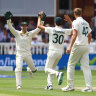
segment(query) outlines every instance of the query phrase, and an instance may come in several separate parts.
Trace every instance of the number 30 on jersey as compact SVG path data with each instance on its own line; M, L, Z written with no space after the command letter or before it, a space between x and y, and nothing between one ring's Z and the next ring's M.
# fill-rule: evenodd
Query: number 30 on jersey
M62 44L64 40L64 36L63 35L59 35L55 33L56 34L52 34L54 35L54 39L53 41L52 39L53 43L57 43Z

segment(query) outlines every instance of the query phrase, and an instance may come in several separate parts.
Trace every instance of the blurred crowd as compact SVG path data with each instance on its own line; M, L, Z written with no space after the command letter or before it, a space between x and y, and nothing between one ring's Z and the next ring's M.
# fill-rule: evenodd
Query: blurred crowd
M9 29L8 30L8 25L6 24L2 24L0 21L0 42L4 42L2 43L7 42L11 42L12 43L16 42L15 38L14 37L11 33ZM49 40L47 39L49 38L48 34L42 31L41 31L33 38L32 39L32 44L41 43L48 43ZM89 23L92 30L91 35L92 33L92 42L95 42L96 40L96 26L94 26L94 22L90 21L92 22ZM37 26L37 24L33 21L29 21L28 31L34 30ZM20 23L19 21L17 25L13 23L12 24L16 30L21 30L20 27ZM70 41L71 36L66 36L65 38L65 42L67 43L71 42ZM66 22L61 26L64 28L70 28L69 24ZM55 25L45 24L46 27L50 27L51 25L51 27Z

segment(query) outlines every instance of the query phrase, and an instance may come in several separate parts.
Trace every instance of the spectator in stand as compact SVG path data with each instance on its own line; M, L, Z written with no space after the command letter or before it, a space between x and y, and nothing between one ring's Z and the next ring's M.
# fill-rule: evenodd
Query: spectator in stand
M31 31L29 30L34 30L36 27L36 25L34 21L32 20L33 21L29 21L28 30Z
M2 29L1 38L2 38L1 42L10 42L10 35L7 31L6 28L4 28Z
M10 39L10 43L15 43L15 41L14 37L11 37Z
M2 24L0 22L0 32L2 32Z
M16 46L14 46L12 47L11 45L8 51L8 54L16 54ZM10 39L10 43L15 43L15 40L12 36Z
M4 27L7 31L9 28L8 29L8 24L5 24Z
M18 21L18 23L15 27L17 31L18 29L20 31L21 30L20 25L21 25L21 21Z
M3 33L1 29L0 30L0 42L2 42L3 38Z
M92 41L96 40L96 29L92 20L90 23L91 31L92 29L91 35L92 33Z
M43 30L42 35L42 40L44 43L48 43L49 41L49 34L44 32ZM50 24L47 24L44 26L49 27L50 27Z

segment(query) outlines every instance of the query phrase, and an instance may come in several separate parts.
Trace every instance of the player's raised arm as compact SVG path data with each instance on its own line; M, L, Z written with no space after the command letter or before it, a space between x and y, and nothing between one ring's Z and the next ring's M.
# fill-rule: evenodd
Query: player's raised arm
M64 15L64 21L67 21L70 25L72 28L72 22L71 18L67 15Z
M13 14L9 11L5 13L5 17L7 21L8 27L11 32L14 36L17 36L18 34L17 29L16 31L12 25L11 20L11 19L13 15L11 15Z
M42 25L42 21L44 21L46 17L46 14L45 13L41 11L41 13L40 11L38 15L40 18L38 20L38 25L37 23L38 28L39 28L49 34L51 33L51 31L49 31L53 29L50 27L46 27ZM42 15L41 16L41 14L42 14Z
M44 31L45 29L45 28L41 23L41 21L44 21L46 17L46 15L42 10L40 13L39 11L38 18L38 25L37 23L38 28L39 28Z
M43 26L45 18L46 18L46 14L42 11L40 13L39 11L38 18L37 27L39 27L38 26L40 23L42 27ZM37 28L35 29L36 30L30 31L33 37L34 36L39 32L40 32L41 28Z

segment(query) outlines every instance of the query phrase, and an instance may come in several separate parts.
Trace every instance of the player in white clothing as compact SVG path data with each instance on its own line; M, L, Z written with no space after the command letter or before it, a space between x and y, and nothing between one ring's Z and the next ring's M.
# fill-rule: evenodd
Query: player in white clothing
M69 47L67 50L67 53L70 53L69 62L68 60L67 75L67 86L63 88L62 87L62 91L70 91L74 90L74 78L75 64L80 61L83 71L86 85L86 88L81 90L83 91L81 92L90 92L94 91L92 89L92 78L91 71L89 65L89 45L91 41L91 29L87 21L86 21L81 17L82 15L82 9L80 8L75 8L74 11L74 17L77 19L72 22L70 18L67 18L70 23L72 23L73 34L71 40Z
M41 25L40 22L41 19L40 18L38 22L39 22L38 26L39 24L38 28L40 28L40 29L45 31L45 32L49 34L49 50L47 55L47 59L45 67L45 72L49 73L48 74L47 83L48 83L46 88L44 89L51 90L53 89L53 75L55 74L58 80L58 85L61 85L63 80L63 74L65 73L61 72L55 71L55 69L54 69L58 63L62 56L63 48L64 40L64 36L66 35L70 35L72 31L72 29L64 29L61 27L62 19L61 17L56 17L54 21L55 27L46 27Z
M33 62L32 57L31 51L30 48L31 50L31 45L32 37L34 37L40 30L41 29L37 28L34 30L28 32L27 30L28 26L28 23L26 22L22 22L21 25L21 31L15 30L13 26L12 28L11 19L12 15L13 16L11 12L9 11L5 13L5 17L7 21L8 27L9 29L15 37L16 39L16 52L17 50L16 55L16 67L15 71L16 79L16 83L17 89L21 89L22 83L21 78L22 66L23 60L25 61L31 70L32 72L36 72L36 69ZM43 23L46 16L44 16L46 15L42 16L42 21L43 19L42 23ZM41 16L38 16L38 20L40 17ZM40 14L43 15L43 13ZM37 24L38 26L38 21Z

